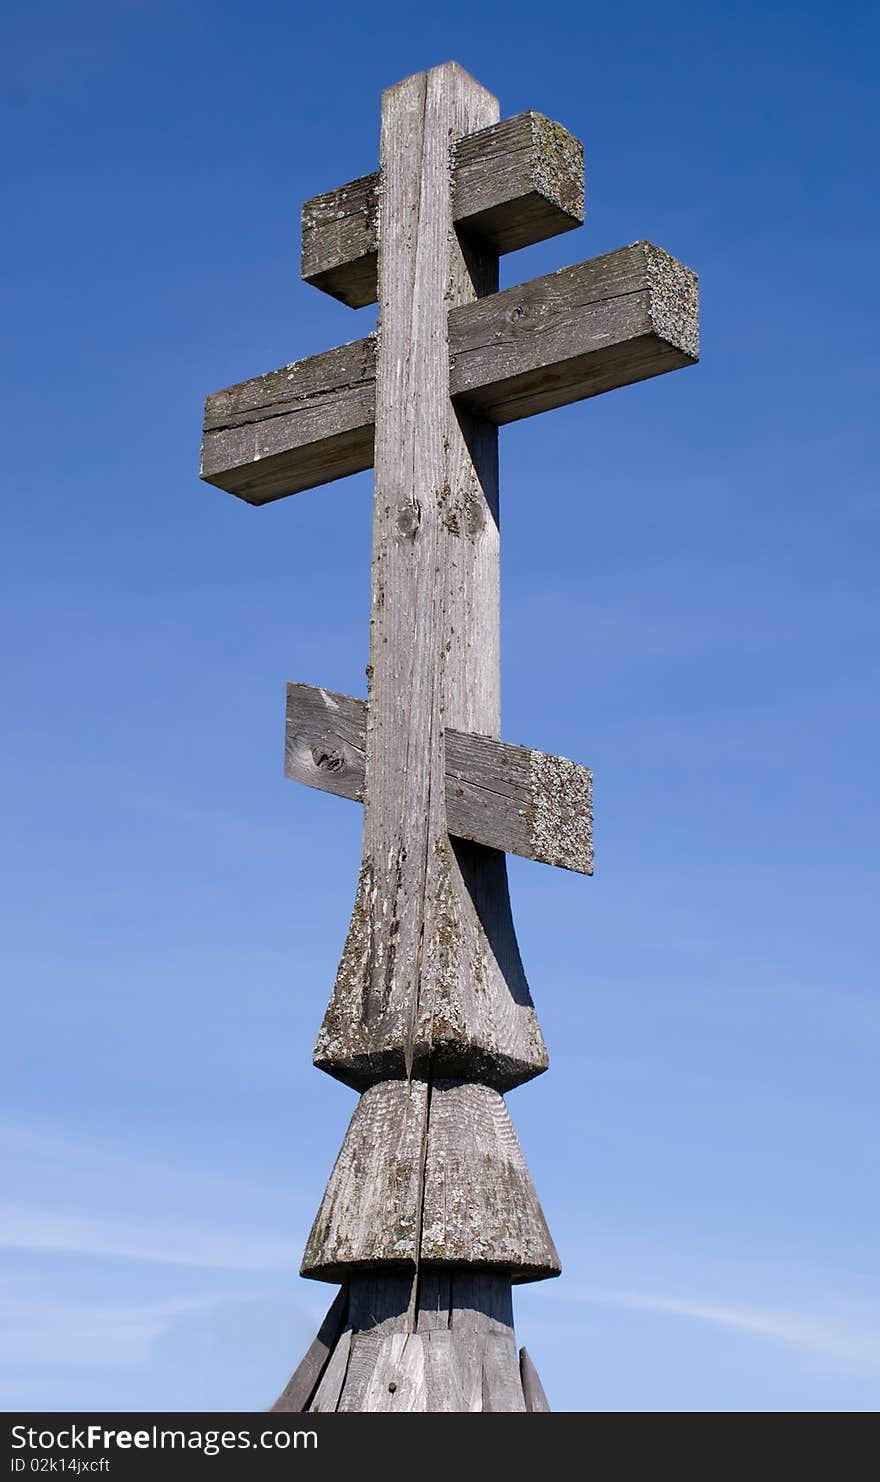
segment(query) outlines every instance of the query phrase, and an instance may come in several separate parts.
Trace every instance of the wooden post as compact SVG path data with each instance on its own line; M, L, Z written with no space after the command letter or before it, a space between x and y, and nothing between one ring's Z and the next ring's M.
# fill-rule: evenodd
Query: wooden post
M425 1311L423 1275L427 1263L441 1265L450 1291L444 1306L445 1358L458 1395L465 1368L481 1375L490 1338L494 1366L519 1400L508 1274L556 1275L558 1261L499 1092L546 1068L546 1054L519 960L509 912L504 854L448 838L444 728L500 734L499 549L496 427L455 413L448 395L448 310L497 288L497 255L487 248L464 250L452 228L451 143L497 121L497 101L452 64L410 79L384 94L381 138L380 333L377 359L374 517L369 707L366 752L364 858L349 937L316 1051L317 1064L365 1090L306 1249L304 1273L342 1278L387 1263L388 1278L371 1275L372 1300L383 1312L401 1285L393 1267L411 1263L407 1303L353 1337L362 1367L388 1379L369 1390L370 1408L448 1408L448 1392L427 1392L428 1318L436 1332L436 1274ZM488 1311L451 1289L452 1270L477 1264L491 1269ZM360 1174L376 1146L387 1151L367 1181ZM362 1406L344 1386L337 1404Z
M509 903L505 851L592 873L591 774L574 762L503 742L500 734L498 425L686 365L697 359L696 281L688 269L646 242L499 293L498 255L579 223L583 210L583 149L559 126L533 113L499 123L497 101L454 63L407 79L383 94L379 172L306 204L303 215L303 277L352 306L379 300L379 334L208 397L201 475L256 505L375 464L369 687L368 702L300 685L289 686L285 774L364 804L363 857L351 923L314 1054L315 1064L362 1092L307 1243L302 1274L342 1285L321 1330L275 1406L282 1410L546 1410L547 1401L533 1363L514 1341L511 1285L559 1274L560 1265L502 1095L545 1070L548 1059L519 955Z

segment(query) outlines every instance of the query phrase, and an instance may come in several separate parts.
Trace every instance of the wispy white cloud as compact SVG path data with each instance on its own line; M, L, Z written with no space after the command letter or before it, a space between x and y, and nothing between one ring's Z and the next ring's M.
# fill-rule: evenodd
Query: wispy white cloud
M303 1221L303 1200L284 1188L242 1182L168 1166L8 1122L0 1124L0 1152L5 1168L5 1198L0 1201L0 1246L25 1251L55 1252L216 1269L290 1272L295 1266L296 1247Z
M596 1304L693 1320L743 1332L758 1338L789 1345L834 1361L880 1373L880 1308L872 1304L847 1304L845 1317L829 1317L823 1314L755 1306L734 1301L640 1291L633 1288L597 1287L579 1287L566 1293L570 1299Z
M128 1293L120 1297L65 1293L57 1280L49 1285L27 1278L0 1282L0 1407L25 1371L30 1371L23 1392L33 1406L34 1375L46 1371L141 1369L180 1370L185 1377L195 1354L199 1354L201 1371L228 1364L230 1354L267 1354L270 1386L274 1382L273 1352L282 1370L288 1362L294 1362L319 1325L326 1302L301 1300L282 1285L258 1283L223 1285L207 1293L167 1292L150 1297Z
M302 1202L295 1192L286 1187L240 1180L143 1158L136 1151L97 1144L62 1133L40 1129L0 1119L0 1152L6 1168L26 1173L34 1183L43 1181L48 1173L82 1188L84 1180L110 1188L118 1179L129 1194L146 1189L152 1194L158 1190L168 1197L179 1196L183 1191L199 1199L210 1197L298 1205Z
M23 1299L11 1294L0 1294L0 1329L3 1351L15 1357L16 1368L36 1364L138 1363L149 1357L155 1343L176 1319L215 1306L217 1298L168 1300L141 1304L90 1304L59 1301L45 1302L33 1296Z
M155 1221L141 1223L126 1221L111 1213L97 1217L70 1211L0 1202L0 1245L21 1250L58 1252L201 1267L258 1271L290 1271L294 1264L294 1248L291 1240L268 1240L259 1233L216 1231L208 1227Z

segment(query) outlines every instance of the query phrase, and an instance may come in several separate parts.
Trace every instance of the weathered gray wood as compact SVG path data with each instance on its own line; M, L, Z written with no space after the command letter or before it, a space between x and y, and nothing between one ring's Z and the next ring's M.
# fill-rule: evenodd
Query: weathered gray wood
M421 1268L417 1284L417 1327L421 1331L455 1325L460 1330L513 1333L511 1280L493 1270L450 1267L439 1265ZM412 1279L410 1274L376 1266L353 1274L348 1285L348 1323L355 1331L388 1332L408 1330Z
M456 1368L462 1392L463 1410L483 1411L486 1395L483 1373L487 1339L491 1336L508 1337L512 1342L514 1334L511 1284L496 1273L459 1269L453 1273L451 1299L450 1326L453 1336Z
M382 1266L355 1274L349 1285L349 1321L356 1332L384 1333L408 1330L410 1304L412 1293L412 1274L407 1271L388 1270Z
M513 1333L514 1324L511 1283L499 1277L497 1273L473 1269L460 1268L452 1273L450 1324L459 1330L473 1332L479 1331L504 1335Z
M345 1324L348 1305L347 1287L343 1286L331 1305L314 1340L280 1396L271 1409L277 1412L302 1412L307 1409L330 1357L335 1349Z
M337 1403L337 1412L358 1412L365 1409L364 1399L378 1359L383 1339L371 1333L352 1332L348 1353L345 1382Z
M364 799L364 857L349 935L315 1053L316 1063L363 1091L306 1247L303 1273L348 1284L347 1323L338 1331L344 1291L276 1408L358 1410L546 1410L546 1397L525 1351L516 1360L510 1283L558 1274L558 1259L499 1091L541 1072L547 1058L523 972L510 913L504 850L589 869L589 773L574 764L499 741L497 425L687 364L698 357L695 277L647 242L499 294L497 254L575 224L582 214L582 152L565 131L532 113L499 125L496 101L454 64L409 79L383 96L381 172L307 204L304 219L304 273L350 303L380 300L380 335L215 394L206 406L202 477L258 504L376 464L369 706L321 691L318 721L290 730L287 770L314 785Z
M457 225L499 253L506 253L581 225L584 212L584 164L582 144L560 125L535 112L526 112L463 137L453 147L452 212ZM305 202L302 209L302 279L355 308L375 302L378 295L379 174L370 174Z
M383 95L382 134L383 205L379 263L380 299L371 629L363 859L354 911L335 986L315 1050L315 1063L360 1089L378 1077L423 1073L474 1076L505 1089L543 1071L548 1061L513 934L502 856L474 845L450 846L446 818L444 726L497 735L499 724L499 550L496 429L454 414L447 391L447 308L497 284L497 259L464 252L450 226L450 141L497 118L497 102L453 63L410 79ZM488 920L477 909L483 877L492 880Z
M500 425L697 362L699 351L696 277L687 267L646 241L500 292L464 309L453 307L449 313L450 391L459 401Z
M503 254L546 239L580 225L584 218L584 155L582 143L559 124L532 110L460 139L453 147L453 214L457 226Z
M493 739L445 729L445 787L447 826L451 834L487 847L586 874L593 872L591 772L575 762ZM357 802L364 799L367 705L364 701L311 686L288 683L285 758L285 777Z
M450 1330L451 1340L451 1355L461 1396L461 1409L466 1412L482 1412L484 1399L482 1375L487 1335L484 1329L462 1330L453 1326Z
M449 1328L452 1297L452 1271L444 1267L424 1267L419 1271L417 1298L417 1328L420 1332Z
M494 424L508 423L696 363L699 355L697 279L690 269L650 243L642 242L522 285L453 306L441 331L449 346L448 386L461 414L468 408ZM373 422L375 414L374 343L371 337L208 397L201 477L257 505L368 467L373 459ZM478 501L447 502L443 515L451 533L464 532L488 497L484 489ZM475 423L474 467L479 467L478 444L488 447L485 430ZM445 383L446 368L431 371ZM479 480L493 482L481 469Z
M381 1081L365 1092L356 1108L308 1240L302 1266L303 1274L326 1280L342 1280L375 1264L425 1270L431 1265L471 1267L486 1273L503 1271L514 1282L537 1280L560 1273L559 1260L502 1096L487 1086L468 1081Z
M426 1394L432 1412L460 1412L467 1409L458 1354L460 1343L456 1334L448 1328L434 1328L423 1335L426 1377Z
M424 1266L419 1275L414 1313L408 1312L411 1278L379 1266L351 1277L348 1325L326 1369L311 1409L350 1411L439 1411L524 1410L524 1397L514 1340L510 1279L496 1272Z
M592 805L592 776L589 769L570 760L488 738L446 730L446 767L447 807L451 833L503 851L586 874L593 874Z
M375 402L375 340L370 336L210 395L206 402L200 473L202 479L257 505L369 468L373 461Z
M288 683L286 701L285 754L284 774L288 779L359 802L364 799L367 703L359 699L305 684Z
M422 1335L412 1332L390 1334L381 1341L377 1362L364 1397L363 1408L369 1412L382 1413L426 1411L427 1407L425 1344Z
M550 1407L540 1379L536 1369L525 1347L520 1349L520 1372L526 1410L533 1413L543 1412L549 1413Z
M372 173L303 203L301 218L301 275L304 280L353 308L369 305L377 300L379 184L379 173Z
M340 1335L336 1345L322 1376L314 1396L307 1408L312 1412L332 1412L336 1410L345 1382L349 1363L351 1343L351 1329L347 1328Z
M516 1351L515 1341L512 1335L489 1335L486 1340L482 1375L483 1397L483 1411L488 1412L524 1412L526 1408Z

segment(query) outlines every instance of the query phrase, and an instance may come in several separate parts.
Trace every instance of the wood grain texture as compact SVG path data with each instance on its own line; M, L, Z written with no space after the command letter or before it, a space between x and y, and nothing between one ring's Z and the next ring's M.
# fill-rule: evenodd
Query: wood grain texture
M353 308L363 307L375 302L377 297L379 214L379 174L373 173L303 203L301 218L301 275L304 280Z
M432 1265L477 1268L484 1272L502 1271L514 1282L537 1280L560 1273L559 1260L503 1099L491 1088L468 1081L381 1081L365 1092L356 1108L308 1240L302 1266L303 1275L336 1282L375 1265L425 1270Z
M459 410L460 437L475 428L472 455L479 468L479 445L487 447L485 424L465 420L468 408L492 424L504 424L696 363L699 353L697 278L688 268L649 242L638 244L453 308L448 317L448 388ZM207 401L201 477L257 505L369 467L374 457L375 343L370 337L212 395ZM446 506L449 527L465 530L486 497Z
M343 1286L331 1305L315 1338L280 1396L271 1409L276 1412L302 1412L307 1410L330 1358L336 1349L346 1324L348 1309L348 1289Z
M482 1407L484 1412L524 1412L526 1408L518 1364L515 1340L513 1336L493 1335L487 1338L482 1371L483 1401Z
M643 242L482 299L479 304L451 309L449 317L450 391L456 399L496 423L504 424L697 362L699 352L696 275L653 244Z
M362 803L364 796L367 713L367 702L318 687L288 682L286 694L285 753L284 776L290 780Z
M482 736L445 729L446 818L450 834L501 851L586 874L593 873L592 808L592 779L589 769L566 759ZM311 686L288 683L284 776L314 788L361 802L364 795L367 705L364 701Z
M312 1400L306 1408L313 1413L336 1411L345 1385L350 1360L352 1332L348 1327L340 1336L324 1370Z
M375 340L370 337L291 364L207 397L200 471L200 478L257 505L369 468L373 461L375 402Z
M377 365L374 522L363 860L352 919L335 985L314 1052L315 1064L359 1088L378 1078L427 1071L442 1075L473 1075L505 1089L544 1070L546 1053L513 934L503 855L471 843L450 846L446 817L444 734L446 727L497 735L499 723L499 549L496 430L486 423L456 416L447 395L447 308L497 287L497 259L464 252L451 226L450 141L497 118L497 102L453 63L402 82L382 97L382 233L379 252L380 330Z
M536 243L582 224L584 217L584 145L559 124L531 110L458 140L453 149L453 212L456 225L502 254Z
M382 1268L351 1277L348 1323L323 1374L310 1410L409 1412L414 1411L449 1412L496 1410L522 1412L530 1408L514 1343L510 1278L498 1273L447 1267L428 1267L420 1275L414 1322L408 1309L411 1279Z
M584 213L584 164L582 144L560 125L535 112L526 112L466 136L453 145L452 210L455 224L498 253L506 253L580 226ZM378 258L380 175L370 174L305 202L302 209L302 278L355 309L375 302L378 295Z

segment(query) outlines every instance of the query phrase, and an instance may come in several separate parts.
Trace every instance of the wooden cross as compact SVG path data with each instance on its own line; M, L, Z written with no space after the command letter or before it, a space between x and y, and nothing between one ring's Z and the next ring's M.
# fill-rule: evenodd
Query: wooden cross
M354 307L379 302L379 333L209 396L204 425L201 477L257 505L374 465L375 480L368 701L298 685L288 687L286 775L364 803L363 859L351 924L313 1058L318 1066L362 1092L307 1243L302 1274L342 1285L321 1331L277 1404L284 1410L544 1410L547 1401L525 1350L516 1358L510 1284L557 1275L561 1267L501 1094L545 1070L547 1054L521 963L508 898L505 851L592 873L590 773L574 762L500 741L498 425L693 363L698 357L696 280L690 270L645 241L499 293L498 255L579 225L583 218L583 147L560 126L532 112L499 123L498 101L454 63L408 78L382 95L380 171L307 203L303 210L303 278Z

